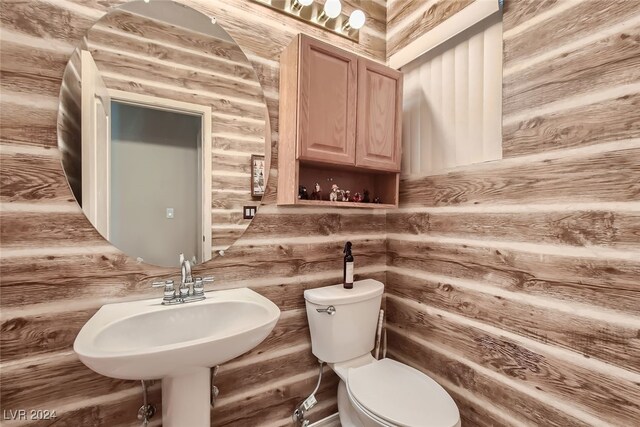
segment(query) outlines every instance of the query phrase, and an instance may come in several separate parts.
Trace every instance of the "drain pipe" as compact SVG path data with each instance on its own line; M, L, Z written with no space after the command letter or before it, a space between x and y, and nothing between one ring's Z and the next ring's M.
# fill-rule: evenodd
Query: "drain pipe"
M147 426L149 424L149 420L155 415L156 409L154 405L148 404L147 391L147 386L145 380L141 380L143 397L143 404L140 408L137 415L138 419L143 422L143 426Z
M319 360L319 370L318 381L315 388L311 394L303 401L297 406L293 413L292 417L295 424L302 427L306 427L310 424L310 420L305 418L305 413L318 403L315 395L318 391L320 387L323 373L323 368L324 362Z

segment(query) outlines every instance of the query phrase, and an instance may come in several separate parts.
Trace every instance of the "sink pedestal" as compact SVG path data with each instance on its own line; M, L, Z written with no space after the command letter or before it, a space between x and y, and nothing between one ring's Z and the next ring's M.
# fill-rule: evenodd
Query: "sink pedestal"
M166 377L162 379L162 419L164 427L210 427L210 368L193 368L187 373L177 376Z

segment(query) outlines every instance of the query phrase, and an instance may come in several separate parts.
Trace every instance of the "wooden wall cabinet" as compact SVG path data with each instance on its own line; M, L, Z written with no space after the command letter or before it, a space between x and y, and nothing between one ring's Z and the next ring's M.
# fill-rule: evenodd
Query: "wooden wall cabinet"
M402 73L299 33L283 52L280 61L280 92L278 174L278 204L328 205L371 208L397 207L401 151ZM362 193L365 188L369 190L370 198L381 197L382 204L339 202L329 202L329 195L332 182L343 188ZM298 200L298 185L306 186L310 195L316 182L321 184L323 200Z

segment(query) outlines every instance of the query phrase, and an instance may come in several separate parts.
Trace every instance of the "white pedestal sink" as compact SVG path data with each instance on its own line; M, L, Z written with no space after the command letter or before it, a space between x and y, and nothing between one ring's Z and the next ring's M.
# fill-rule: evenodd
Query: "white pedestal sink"
M265 339L273 329L280 316L280 310L273 302L246 287L237 289L207 292L207 298L202 301L163 307L160 298L105 305L83 326L74 343L74 350L85 365L96 372L109 377L130 380L162 379L163 411L163 427L204 427L210 425L210 368L234 358L252 349Z

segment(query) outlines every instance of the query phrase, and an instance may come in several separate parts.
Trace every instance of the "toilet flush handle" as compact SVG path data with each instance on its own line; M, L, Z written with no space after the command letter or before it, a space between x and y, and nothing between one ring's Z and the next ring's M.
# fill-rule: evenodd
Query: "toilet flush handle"
M331 305L326 308L318 309L316 309L317 312L322 313L326 313L332 316L335 315L336 311L336 308L333 306Z

